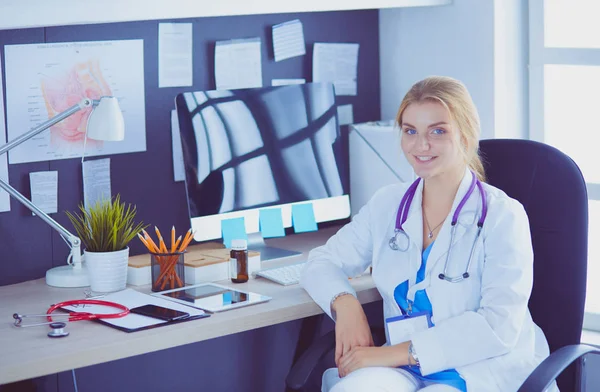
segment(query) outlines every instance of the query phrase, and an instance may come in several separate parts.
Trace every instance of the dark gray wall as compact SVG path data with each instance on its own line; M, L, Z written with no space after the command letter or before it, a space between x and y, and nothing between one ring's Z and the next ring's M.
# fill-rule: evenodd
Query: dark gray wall
M262 40L263 82L269 86L272 78L312 78L312 46L314 42L356 42L360 44L358 67L358 97L339 97L339 104L353 103L355 123L379 119L380 105L378 14L377 10L265 15L179 20L194 23L194 84L188 88L158 88L158 22L154 21L0 31L0 59L4 61L4 45L15 44L127 39L144 39L147 152L111 156L112 194L120 193L123 200L137 205L139 219L160 227L190 227L184 185L173 181L170 117L175 95L181 92L214 89L214 41L219 40L259 36ZM224 390L247 391L283 391L283 381L292 362L301 327L301 320L199 343L81 369L76 372L80 391L219 391ZM47 268L65 264L68 249L59 236L15 200L11 200L11 212L0 214L0 286L44 277ZM28 173L32 171L59 170L59 213L53 217L66 227L72 229L63 211L75 210L82 197L81 163L79 159L9 165L10 184L30 198ZM295 18L302 20L307 47L307 55L275 63L272 51L271 26ZM71 372L67 372L12 385L0 386L0 391L73 391ZM380 302L369 307L374 322L381 321ZM143 247L135 240L131 245L131 255L145 252ZM321 327L325 330L332 328L329 320Z

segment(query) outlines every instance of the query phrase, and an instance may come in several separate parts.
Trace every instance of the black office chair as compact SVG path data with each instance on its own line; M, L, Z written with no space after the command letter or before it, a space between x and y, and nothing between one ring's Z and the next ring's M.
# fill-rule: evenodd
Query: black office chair
M511 197L522 203L529 217L534 254L534 284L529 306L533 319L544 332L549 343L552 355L541 363L522 385L517 392L541 392L556 378L561 392L574 392L580 390L581 357L588 353L600 353L596 348L580 344L585 300L587 264L588 234L588 201L585 181L577 165L567 156L558 150L543 143L525 140L498 139L480 141L480 149L489 183L503 190ZM303 390L317 363L335 348L335 335L333 331L316 340L296 361L286 379L288 390ZM375 338L381 342L384 331L380 328L371 328Z

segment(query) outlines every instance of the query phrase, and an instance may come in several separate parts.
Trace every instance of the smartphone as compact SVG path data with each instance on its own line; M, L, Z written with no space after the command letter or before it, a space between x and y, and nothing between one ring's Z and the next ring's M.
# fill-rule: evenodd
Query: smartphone
M150 304L130 309L130 313L138 314L162 320L169 321L174 321L182 319L189 317L189 313L184 312L173 309L166 308L159 306Z

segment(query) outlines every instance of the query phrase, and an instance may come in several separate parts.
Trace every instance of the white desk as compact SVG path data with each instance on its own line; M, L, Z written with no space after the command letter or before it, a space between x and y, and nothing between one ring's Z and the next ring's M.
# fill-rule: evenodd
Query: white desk
M0 287L0 343L2 353L0 357L0 385L12 382L102 363L201 341L320 314L321 310L299 285L284 286L258 278L242 284L225 283L239 288L271 296L272 300L266 303L212 315L208 318L128 334L95 322L83 321L67 324L67 330L71 333L68 337L57 339L47 338L48 327L17 328L13 326L12 314L17 312L23 314L43 314L50 304L84 297L82 288L69 289L48 287L42 279ZM304 255L278 262L264 263L268 266L286 262L297 262L311 249L323 243L336 231L337 227L310 233L270 240L271 245L304 252ZM361 303L370 303L381 299L369 275L351 280ZM149 293L150 286L133 288Z

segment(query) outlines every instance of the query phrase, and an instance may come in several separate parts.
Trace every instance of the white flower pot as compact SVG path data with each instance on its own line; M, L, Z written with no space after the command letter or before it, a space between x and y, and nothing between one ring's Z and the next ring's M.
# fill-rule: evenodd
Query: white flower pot
M105 293L119 291L126 288L129 251L128 247L120 251L110 252L94 252L84 251L85 259L85 263L88 271L91 291Z

